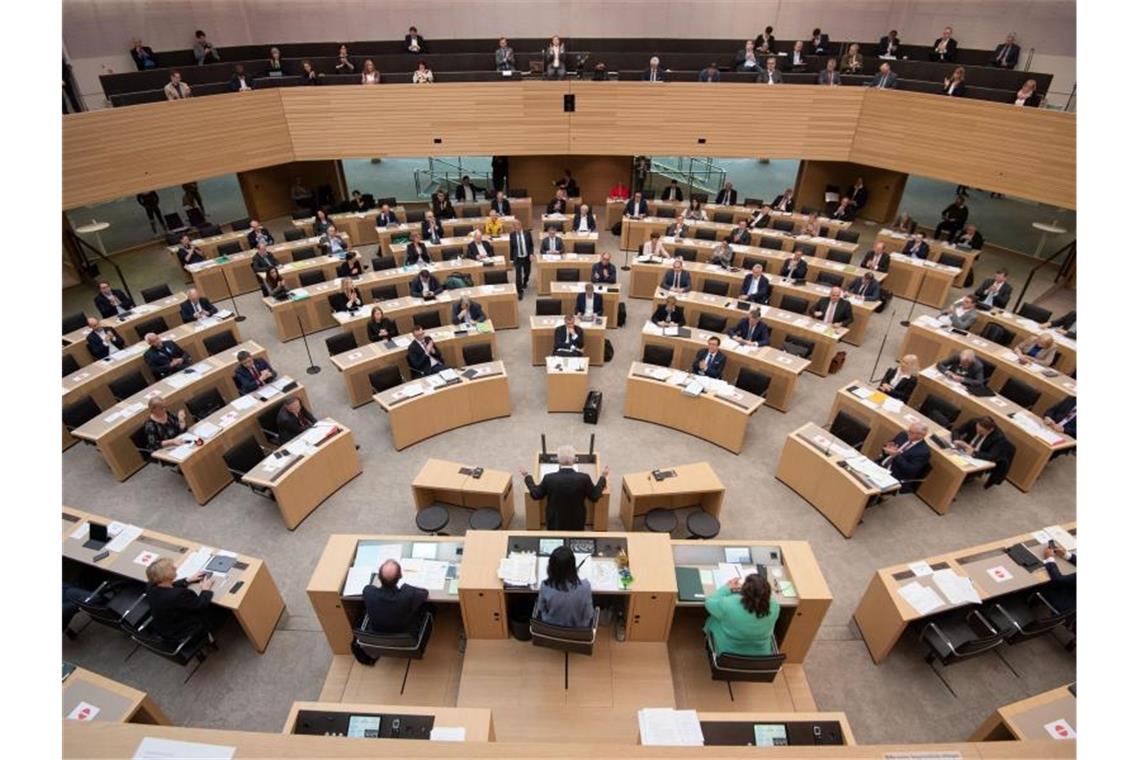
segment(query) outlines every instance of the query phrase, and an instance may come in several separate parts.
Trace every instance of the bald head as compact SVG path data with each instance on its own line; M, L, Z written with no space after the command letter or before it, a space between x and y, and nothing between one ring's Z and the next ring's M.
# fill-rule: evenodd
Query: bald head
M402 576L402 570L400 564L392 558L382 563L379 570L379 577L383 588L395 588Z

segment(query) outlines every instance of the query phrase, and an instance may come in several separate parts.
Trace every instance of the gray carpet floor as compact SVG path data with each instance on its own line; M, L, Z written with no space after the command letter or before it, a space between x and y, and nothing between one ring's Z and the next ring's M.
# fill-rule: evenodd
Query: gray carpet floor
M304 591L329 533L415 533L409 481L429 457L449 458L512 471L530 462L542 431L554 445L564 442L584 446L594 431L604 460L619 479L622 473L708 460L726 486L722 538L809 540L835 598L805 666L819 709L846 711L859 743L964 740L994 708L1075 679L1075 659L1050 637L1005 650L1012 670L991 654L953 667L944 674L958 695L952 695L922 661L916 641L905 639L882 665L872 663L850 617L875 569L1075 519L1076 457L1063 457L1050 465L1029 495L1008 484L983 492L979 483L967 486L947 516L939 516L913 495L896 498L869 514L852 539L845 539L823 516L773 476L786 434L807 421L825 422L835 391L850 380L877 377L891 363L904 332L898 324L911 306L897 299L892 310L872 318L863 347L846 346L848 361L840 374L829 378L802 375L789 413L760 409L751 422L744 451L738 456L680 432L621 417L624 377L639 352L638 331L651 310L649 301L628 300L629 325L608 335L616 347L613 362L590 370L591 386L605 392L600 425L585 425L579 415L546 414L544 370L530 366L529 330L502 331L496 338L508 368L513 415L444 434L397 453L393 450L385 415L372 405L350 410L343 381L328 360L321 333L309 343L322 373L309 377L303 342L279 343L258 296L239 296L242 336L266 346L272 365L304 382L316 414L332 416L354 429L365 472L328 500L292 533L285 528L272 504L233 484L204 506L196 505L177 473L150 466L118 484L93 447L78 445L63 454L63 503L265 559L289 608L264 655L258 655L231 620L219 635L221 651L212 656L185 688L180 668L143 652L124 662L129 646L125 638L99 626L88 627L76 642L63 642L63 658L149 692L177 725L279 732L292 700L316 699L332 656ZM164 281L178 289L182 277L158 247L118 258L135 289ZM979 277L1005 264L1018 284L1029 268L1024 259L987 254L979 263ZM64 292L64 313L90 307L91 291L81 286ZM519 308L522 325L534 310L534 281ZM616 239L603 231L600 249L616 251ZM1030 300L1045 289L1047 282L1036 282ZM876 353L885 338L885 351L876 369ZM621 529L614 507L610 529ZM277 219L269 225L278 232L287 222Z

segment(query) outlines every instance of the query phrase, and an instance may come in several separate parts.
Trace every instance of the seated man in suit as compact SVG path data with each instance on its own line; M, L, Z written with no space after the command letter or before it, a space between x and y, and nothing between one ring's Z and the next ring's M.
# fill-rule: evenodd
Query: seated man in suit
M666 81L664 72L660 69L658 56L652 56L649 61L649 67L642 73L642 81L657 82L662 82Z
M338 254L347 252L348 248L348 244L345 238L338 233L335 226L330 224L325 234L320 237L318 245L323 253L328 256L333 256Z
M709 336L706 347L698 351L691 367L691 373L698 375L705 376L715 379L721 379L726 363L726 358L719 350L720 338L716 336Z
M430 271L426 269L421 269L418 276L411 284L410 291L412 296L426 300L432 299L443 290L438 280L434 277Z
M495 211L501 216L507 216L511 214L511 206L509 201L502 190L497 190L494 198L491 202L491 210Z
M1004 43L997 46L994 51L994 55L990 62L991 65L1001 68L1012 69L1016 67L1019 57L1020 51L1020 47L1015 41L1015 35L1008 33Z
M879 283L871 272L865 272L863 276L855 279L848 285L847 290L849 294L861 297L866 301L878 301L881 297L881 287Z
M483 261L492 257L494 252L491 246L483 240L481 229L475 229L473 232L473 239L467 246L465 256L468 259Z
M947 26L940 37L934 41L929 57L930 61L948 62L952 62L956 60L957 42L952 36L953 31L951 27Z
M180 263L184 268L192 264L205 261L205 258L200 249L192 244L190 234L183 234L180 239L177 255Z
M315 424L316 420L309 410L305 409L299 395L293 395L288 398L278 411L276 418L277 429L280 443L285 444Z
M259 221L255 220L251 220L249 229L247 233L247 240L251 249L256 249L262 243L269 245L273 245L275 240L271 232L260 225Z
M894 89L897 85L898 76L891 69L890 65L884 62L880 66L878 72L873 78L870 84L871 89Z
M105 358L114 352L125 348L125 341L113 327L100 327L98 320L92 317L87 317L87 326L89 330L86 336L86 341L89 351L93 358L97 360Z
M794 196L791 188L787 188L783 193L775 197L770 205L773 210L784 212L791 212L794 208Z
M571 232L583 233L596 232L597 229L595 217L588 204L582 203L572 219Z
M1001 309L1006 307L1012 294L1012 287L1006 280L1008 273L1006 269L998 269L993 277L985 279L974 293L977 302L991 308L995 307Z
M908 239L901 252L905 256L918 259L926 259L929 254L929 246L925 241L923 232L914 232Z
M641 218L648 215L648 207L647 202L642 198L642 193L639 191L634 193L632 198L626 203L623 214L628 217L637 218Z
M562 255L565 251L565 245L556 228L551 228L546 230L546 235L541 240L539 248L539 253L543 255Z
M807 266L802 249L797 247L793 252L792 257L784 261L780 271L780 276L786 279L801 281L806 279L807 275Z
M546 214L551 215L564 215L567 210L569 201L565 189L559 188L556 192L555 196L549 203L546 208Z
M180 314L184 324L207 318L216 314L219 310L208 299L199 296L198 292L195 288L191 288L186 292L187 300L182 303L180 307Z
M660 199L664 201L684 201L683 193L678 184L677 180L674 178L661 194Z
M665 304L658 305L650 319L656 326L662 326L675 325L682 328L685 324L685 319L683 308L677 305L677 301L675 296L671 295L667 297Z
M840 221L850 221L855 217L856 208L849 197L844 196L835 210L831 215L831 218Z
M729 234L728 241L731 244L746 245L751 245L751 233L749 232L747 220L742 219L738 221L736 228Z
M1053 336L1046 331L1036 336L1027 337L1014 348L1019 363L1023 365L1034 363L1044 367L1050 367L1056 358L1057 352Z
M555 328L553 339L553 351L552 355L573 357L582 355L584 350L584 333L576 324L574 315L566 314L564 318L564 323Z
M709 265L716 266L720 266L724 268L731 268L733 261L736 252L731 248L728 240L720 240L714 246L709 259Z
M441 221L439 221L431 210L425 211L423 222L421 222L421 234L423 239L435 243L439 243L444 236L444 232Z
M821 320L825 323L848 328L853 321L853 312L849 303L843 297L843 290L837 286L833 286L828 297L819 299L816 303L812 313L815 318Z
M691 278L689 273L684 270L683 266L684 262L679 258L674 258L671 271L665 274L662 280L660 287L674 293L688 293L691 289Z
M487 318L481 306L467 295L463 295L459 301L452 306L452 325L468 324L472 324L486 321Z
M737 192L733 187L732 182L726 182L721 190L717 194L715 198L715 204L720 205L736 205L737 201Z
M212 573L199 572L185 579L177 580L177 569L170 558L161 557L151 562L146 568L147 587L145 593L151 619L149 630L169 642L180 641L198 632L208 632L210 625L209 617L211 600L213 596L214 577ZM192 584L200 584L198 594L187 587Z
M1075 397L1070 396L1046 410L1042 417L1045 425L1056 432L1063 433L1075 439L1077 430L1077 410Z
M431 606L428 600L429 590L400 582L402 578L402 568L397 560L387 559L380 565L377 577L380 585L368 584L362 591L362 599L368 620L368 631L381 634L418 633Z
M974 418L964 423L952 432L953 443L956 449L971 457L986 461L996 461L1006 447L1001 445L1004 440L1004 435L997 427L993 418L988 415Z
M976 302L974 296L967 294L941 313L939 320L950 325L956 329L966 331L976 322L977 318Z
M423 243L421 231L417 230L413 230L410 234L410 240L406 248L404 265L408 267L423 266L431 265L432 261L427 246Z
M974 224L966 224L963 230L953 237L951 241L952 245L968 247L973 250L981 250L984 245L984 239Z
M873 249L864 254L860 264L861 268L874 270L885 273L889 271L890 256L886 251L884 242L880 241L875 243Z
M964 385L978 387L985 384L984 368L972 349L965 349L951 355L937 364L938 371Z
M408 348L407 359L410 368L420 375L434 374L447 369L439 350L430 336L425 335L424 328L420 325L416 325L413 330L413 339Z
M682 212L678 213L673 223L666 228L665 235L669 237L680 238L684 237L687 230L687 225Z
M1057 566L1056 560L1061 557L1075 566L1077 562L1077 556L1075 551L1069 552L1057 545L1050 545L1043 550L1043 562L1045 569L1049 576L1051 583L1043 589L1042 593L1052 607L1059 613L1065 614L1076 611L1077 606L1076 572L1064 575Z
M617 284L617 268L611 261L611 254L608 252L603 252L600 256L600 260L591 267L591 282L602 284Z
M742 344L754 346L765 346L769 344L770 336L770 328L761 320L762 310L758 307L753 307L746 318L740 320L733 329L729 332L729 336Z
M777 66L777 59L773 56L769 56L766 60L765 69L758 74L756 81L758 84L773 85L782 83L782 75Z
M250 393L268 384L277 378L277 374L265 359L253 357L248 351L242 350L237 354L238 366L232 376L241 396Z
M1058 329L1064 332L1071 333L1075 339L1076 333L1076 327L1077 315L1075 310L1071 310L1058 318L1043 324L1045 328Z
M876 51L878 56L883 57L887 56L896 57L899 49L900 43L897 30L892 30L885 36L881 37Z
M883 446L883 455L877 463L888 469L895 478L901 481L913 480L917 478L929 462L931 453L925 439L929 428L922 422L913 422L906 431L901 432Z
M753 211L747 223L750 229L763 229L768 228L771 222L771 207L765 204Z
M135 306L134 302L122 290L114 289L104 280L98 283L98 292L94 299L94 303L101 315L105 318L128 314Z
M585 529L586 515L585 500L596 502L602 497L610 471L608 466L604 467L597 483L593 483L589 475L575 470L576 454L573 446L560 446L557 453L559 469L544 476L538 484L523 467L519 471L532 498L536 500L546 499L545 518L545 529L559 531L580 531Z
M254 253L250 260L251 267L254 272L260 274L267 272L271 269L281 266L273 253L268 251L266 243L260 243L256 248Z
M392 211L387 203L383 203L375 220L375 226L382 228L389 226L398 225L399 221L394 211Z
M968 218L969 210L965 203L965 196L957 195L954 201L942 211L941 220L934 230L934 239L940 239L943 232L947 232L947 239L952 239L965 224Z
M190 356L173 341L169 340L162 341L156 333L147 333L144 339L149 346L144 355L144 361L157 379L161 379L192 364Z
M591 317L603 314L603 303L601 297L596 295L594 291L594 285L591 283L586 283L584 287L584 292L578 294L575 301L575 307L574 314L581 316Z
M739 298L760 304L767 304L770 297L770 283L764 272L763 264L755 263L750 272L743 281Z

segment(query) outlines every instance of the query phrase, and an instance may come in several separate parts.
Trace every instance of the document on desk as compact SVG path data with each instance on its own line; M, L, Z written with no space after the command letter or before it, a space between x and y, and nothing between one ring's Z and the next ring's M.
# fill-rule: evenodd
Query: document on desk
M638 718L641 744L647 746L704 746L704 739L700 723L695 710L677 710L670 708L644 708L638 711Z
M862 387L857 387L852 389L851 393L857 397L861 399L866 399L870 398L872 394L872 390Z
M109 543L105 545L104 549L113 552L121 552L136 539L142 534L142 528L134 525L126 525Z
M346 596L352 596L361 595L364 588L371 584L373 575L376 571L375 567L365 566L355 566L349 569L346 580L343 587L342 594Z
M980 603L981 600L970 578L957 575L952 569L944 569L933 572L932 578L935 584L948 601L953 604Z
M178 462L184 461L192 452L197 447L192 443L186 443L175 447L167 449L166 452L171 458Z
M580 577L583 577L590 581L592 589L596 591L617 591L620 586L618 569L615 561L611 558L597 558L587 557L579 573Z
M231 760L235 757L236 747L165 739L153 737L144 737L139 744L132 756L132 760Z
M934 571L927 561L922 560L908 564L908 567L915 577L922 577L932 575Z
M934 589L917 582L913 581L898 588L899 595L920 615L925 615L943 606L945 603L941 595Z
M534 584L536 580L536 555L532 553L520 552L515 552L500 560L497 576L507 584L517 586L528 586Z
M465 727L453 727L435 726L430 730L429 741L443 741L460 742L465 741L466 737Z
M210 560L213 553L211 548L207 547L202 547L189 554L179 566L177 571L176 578L181 579L189 578L202 570Z
M853 470L865 476L878 490L886 490L899 485L899 481L891 475L890 471L862 455L857 455L846 459L848 466Z
M240 411L243 411L256 405L257 401L253 396L245 395L247 396L240 396L230 403L231 407Z
M730 581L736 579L744 580L745 574L741 565L734 563L721 562L713 572L714 582L715 587L719 588L726 585Z
M888 398L883 401L881 405L884 410L890 413L900 413L904 405L900 399Z
M399 561L402 556L403 545L398 543L392 544L371 544L359 543L352 567L366 567L374 570L378 569L381 564L389 559Z
M1058 525L1045 527L1044 531L1050 538L1067 551L1072 551L1077 548L1076 539L1067 531Z
M221 431L221 428L211 422L203 421L193 428L192 431L195 435L204 439L209 439L211 438Z

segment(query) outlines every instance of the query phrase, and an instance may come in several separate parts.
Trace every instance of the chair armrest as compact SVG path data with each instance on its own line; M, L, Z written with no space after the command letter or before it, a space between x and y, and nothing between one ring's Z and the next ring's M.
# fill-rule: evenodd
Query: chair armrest
M922 635L925 639L927 632L931 632L943 641L952 654L957 655L957 650L953 643L941 630L934 622L928 624L924 627Z
M84 603L90 603L104 591L106 590L110 583L109 581L104 581L84 599Z
M992 636L998 633L979 611L976 609L971 611L967 615L967 621L970 622L975 631L985 635ZM973 621L977 621L985 630L979 632Z
M1033 594L1033 598L1037 600L1047 608L1053 616L1059 616L1061 613L1049 602L1045 596L1038 591Z

